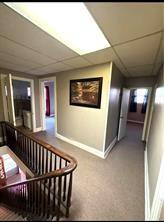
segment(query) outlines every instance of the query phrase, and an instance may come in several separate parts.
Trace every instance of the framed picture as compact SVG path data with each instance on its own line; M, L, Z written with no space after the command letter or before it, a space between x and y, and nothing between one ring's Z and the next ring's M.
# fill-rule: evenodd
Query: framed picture
M100 108L101 102L102 81L103 80L102 76L97 78L80 79L74 80L70 80L70 105L83 106L87 107Z

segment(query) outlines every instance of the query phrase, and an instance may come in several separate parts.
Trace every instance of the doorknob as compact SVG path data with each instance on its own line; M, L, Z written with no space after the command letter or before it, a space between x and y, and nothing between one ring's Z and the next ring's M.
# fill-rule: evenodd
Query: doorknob
M119 118L123 119L125 117L122 116Z

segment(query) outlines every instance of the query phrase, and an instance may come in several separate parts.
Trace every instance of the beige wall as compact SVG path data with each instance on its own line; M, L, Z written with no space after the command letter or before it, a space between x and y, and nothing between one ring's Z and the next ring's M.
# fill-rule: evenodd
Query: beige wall
M164 97L160 97L163 99L160 103L158 102L157 101L159 89L161 89L164 85L164 72L163 68L161 68L160 73L158 77L157 86L158 87L156 91L155 101L153 108L153 112L150 130L147 144L147 148L148 168L149 179L150 199L150 206L151 208L152 204L156 187L160 168L162 156L164 153L164 142L163 135L164 129Z
M105 145L105 149L109 148L108 147L115 138L117 136L119 120L120 104L120 102L121 90L124 84L124 77L114 64L113 63L112 69L112 73L110 89L109 106L107 123L106 140Z
M57 129L58 133L68 138L84 144L86 145L102 151L103 149L104 135L105 125L107 114L107 105L108 101L107 101L109 89L109 85L111 73L111 63L104 64L88 67L60 73L56 74L57 80ZM70 80L74 79L89 78L94 77L103 77L102 93L101 102L101 109L75 106L69 104L69 94Z
M34 80L34 84L35 98L35 104L36 120L36 127L40 127L41 125L40 110L40 102L38 98L40 98L39 91L39 80L37 76L32 75L24 73L11 70L4 69L0 68L0 73L3 74L9 74L9 73L13 75L14 76L22 77L32 79ZM1 102L1 97L0 100Z
M126 78L125 79L125 83L126 87L130 88L135 87L152 87L154 84L156 77L128 77Z
M160 221L164 221L164 203L161 211L160 220Z

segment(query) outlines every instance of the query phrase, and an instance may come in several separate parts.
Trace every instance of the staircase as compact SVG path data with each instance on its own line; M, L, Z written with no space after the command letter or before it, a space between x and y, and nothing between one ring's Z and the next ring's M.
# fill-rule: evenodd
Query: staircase
M20 218L29 221L57 221L61 218L65 217L68 218L71 205L73 173L77 166L77 162L74 158L50 145L42 141L35 138L34 136L27 134L16 128L8 122L0 122L0 132L2 139L2 145L7 145L17 156L31 171L35 176L32 178L28 178L23 181L4 186L0 190L0 205L6 216L10 221L10 216L16 219Z
M1 203L0 206L0 221L24 221L23 217L20 215L19 215L5 206L4 207Z

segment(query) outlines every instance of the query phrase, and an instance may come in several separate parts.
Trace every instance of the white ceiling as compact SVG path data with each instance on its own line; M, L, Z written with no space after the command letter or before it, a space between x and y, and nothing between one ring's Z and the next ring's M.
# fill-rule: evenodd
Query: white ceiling
M159 68L164 60L164 45L162 49L163 42L164 16L164 3L113 3L109 2L99 3L86 3L85 4L111 45L111 47L106 49L80 56L76 53L46 33L17 13L2 3L0 3L0 67L24 72L35 75L40 75L78 68L106 62L113 61L124 75L131 77L156 75Z

